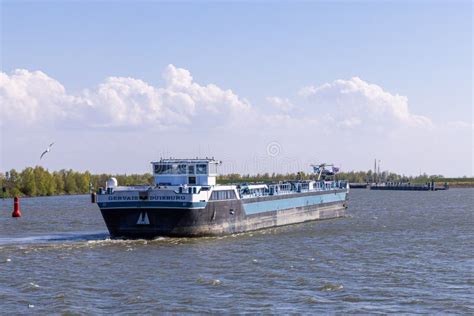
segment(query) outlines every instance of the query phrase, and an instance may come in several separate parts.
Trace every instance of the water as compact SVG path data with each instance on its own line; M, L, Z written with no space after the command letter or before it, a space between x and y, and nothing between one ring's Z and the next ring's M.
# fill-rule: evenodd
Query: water
M163 238L152 240L110 240L97 207L89 203L89 196L57 197L22 199L22 219L11 219L12 200L3 200L0 215L0 313L71 314L170 313L306 313L445 313L474 314L474 189L452 189L445 192L412 192L351 190L348 218L302 224L218 238L181 239Z

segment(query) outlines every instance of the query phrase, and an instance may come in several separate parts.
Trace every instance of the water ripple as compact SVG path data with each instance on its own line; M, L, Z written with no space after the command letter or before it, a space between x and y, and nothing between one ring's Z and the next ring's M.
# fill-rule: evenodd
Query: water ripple
M249 313L283 314L352 313L362 314L411 313L440 314L473 314L474 280L473 276L474 231L474 189L439 192L372 192L368 190L351 190L348 218L308 223L215 238L157 238L153 240L134 240L110 239L99 212L95 206L88 203L88 196L32 199L24 199L22 219L13 221L7 208L3 207L0 216L0 298L2 314L118 314L197 313L234 314Z

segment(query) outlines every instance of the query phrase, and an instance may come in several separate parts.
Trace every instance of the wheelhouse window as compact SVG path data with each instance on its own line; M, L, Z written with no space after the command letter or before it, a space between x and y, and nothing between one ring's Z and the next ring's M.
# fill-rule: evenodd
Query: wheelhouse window
M168 174L171 169L172 166L171 165L163 164L156 164L154 167L154 172L157 174Z
M207 174L207 164L197 164L196 167L196 174Z
M188 165L188 174L194 174L194 165Z
M185 164L181 164L177 165L176 173L179 174L186 174L186 169L187 165Z
M186 174L186 169L187 165L185 164L157 164L154 166L154 170L155 174Z

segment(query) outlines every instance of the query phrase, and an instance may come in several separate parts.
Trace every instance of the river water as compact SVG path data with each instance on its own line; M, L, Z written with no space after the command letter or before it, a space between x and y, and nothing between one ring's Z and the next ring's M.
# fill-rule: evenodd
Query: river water
M152 240L110 240L97 206L89 203L89 196L50 197L22 199L22 218L11 219L12 199L1 201L0 224L0 314L67 314L192 313L300 313L304 314L325 313L445 313L474 314L474 189L453 189L443 192L408 192L357 190L350 191L348 218L307 223L218 238L199 238L193 239L159 238Z

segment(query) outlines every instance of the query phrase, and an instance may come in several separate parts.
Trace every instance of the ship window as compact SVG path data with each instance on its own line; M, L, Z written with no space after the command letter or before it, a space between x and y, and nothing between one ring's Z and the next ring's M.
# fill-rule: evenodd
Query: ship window
M186 173L186 165L175 164L171 164L173 165L170 165L170 169L165 173L169 174L177 174ZM184 166L184 170L183 168Z
M196 177L192 176L188 177L188 184L196 184Z
M212 192L210 200L224 200L235 199L235 192L232 190L225 190L221 191L214 191Z
M184 164L179 164L177 167L176 171L178 171L175 173L182 174L186 174L186 167L188 167Z
M196 167L196 173L199 174L207 174L207 165L205 164L197 164Z
M156 174L186 174L186 167L188 167L184 164L157 164L154 166L154 170Z
M194 174L194 165L189 165L188 168L188 174Z
M170 172L172 166L171 165L163 164L156 164L155 166L155 170L154 170L156 174L165 174Z

